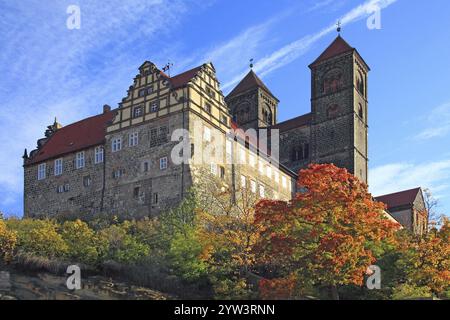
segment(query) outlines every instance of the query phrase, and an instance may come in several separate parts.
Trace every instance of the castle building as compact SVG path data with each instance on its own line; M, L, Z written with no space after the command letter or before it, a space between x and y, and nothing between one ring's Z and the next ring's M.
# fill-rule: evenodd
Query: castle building
M368 183L368 73L370 69L356 49L352 47L339 35L309 67L311 71L311 112L283 122L278 122L278 99L252 70L244 78L226 97L222 94L213 63L207 63L172 77L167 75L147 60L141 67L126 95L115 110L104 105L103 113L63 127L56 121L46 129L45 138L38 140L37 149L24 154L24 213L26 217L46 217L57 215L94 217L99 214L119 215L136 218L155 215L178 204L192 187L200 183L206 169L213 179L219 179L233 192L240 186L263 198L289 200L294 192L298 171L311 163L333 163L348 170L364 182ZM267 141L268 151L261 136L248 136L244 131L250 129L260 133L262 129L279 129L279 160L271 157L271 140ZM180 163L174 159L174 151L186 137L189 141L189 150L183 149L177 153L186 160ZM204 161L192 161L217 141L224 141L213 148L212 157ZM188 136L176 134L181 128ZM230 158L234 161L223 161Z

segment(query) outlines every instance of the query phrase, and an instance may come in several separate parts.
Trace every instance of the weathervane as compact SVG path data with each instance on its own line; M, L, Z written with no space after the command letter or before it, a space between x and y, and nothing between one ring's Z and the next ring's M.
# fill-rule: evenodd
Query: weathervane
M168 76L170 77L170 70L173 65L173 62L172 64L169 60L168 63L162 68L163 72L168 72Z
M250 64L249 65L252 70L254 66L254 62L253 64L254 59L252 58L249 60Z
M340 20L339 19L336 25L337 27L337 31L340 35L340 33L342 29L341 27L342 25Z

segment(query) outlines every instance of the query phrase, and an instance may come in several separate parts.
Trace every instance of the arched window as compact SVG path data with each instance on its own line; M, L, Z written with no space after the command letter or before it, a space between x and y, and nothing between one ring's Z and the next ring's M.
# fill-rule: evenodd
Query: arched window
M340 69L334 69L327 72L323 79L322 89L324 94L330 93L334 93L340 90L341 89L343 84L342 73Z
M364 119L364 113L363 108L361 104L362 103L359 103L358 110L358 114L361 119Z
M356 82L357 88L357 89L363 96L364 94L365 89L364 82L361 72L358 71L357 80L357 84Z

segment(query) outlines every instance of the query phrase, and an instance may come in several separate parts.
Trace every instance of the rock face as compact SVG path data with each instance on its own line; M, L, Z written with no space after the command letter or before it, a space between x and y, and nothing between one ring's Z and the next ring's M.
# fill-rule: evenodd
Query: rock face
M129 284L118 282L99 276L93 276L82 280L82 289L73 291L66 288L66 278L62 276L58 276L46 273L26 274L20 273L14 270L5 270L0 272L0 300L164 300L172 298L163 293L146 288L134 286Z

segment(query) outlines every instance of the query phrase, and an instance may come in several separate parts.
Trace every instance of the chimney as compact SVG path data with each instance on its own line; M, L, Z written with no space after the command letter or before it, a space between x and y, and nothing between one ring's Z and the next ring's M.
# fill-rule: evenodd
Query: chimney
M103 107L103 112L104 114L111 111L111 107L109 105L105 104Z

